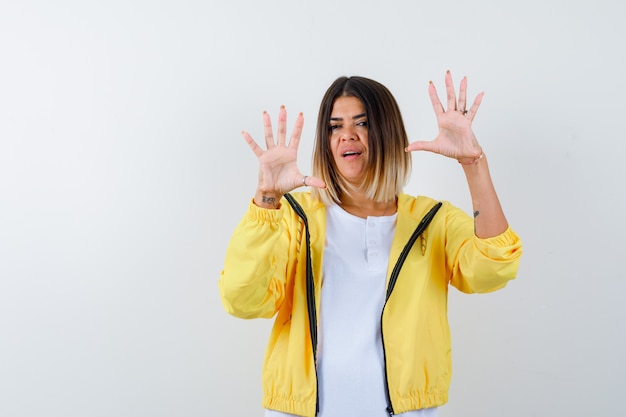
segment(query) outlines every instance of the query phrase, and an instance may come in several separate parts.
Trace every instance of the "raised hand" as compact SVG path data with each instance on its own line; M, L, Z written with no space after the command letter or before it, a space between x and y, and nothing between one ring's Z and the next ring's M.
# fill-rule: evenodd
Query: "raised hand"
M241 132L244 138L259 160L259 175L257 191L255 195L254 201L259 207L277 208L281 197L286 193L301 186L308 186L322 188L326 185L319 178L303 175L297 166L297 153L304 122L302 112L298 116L288 144L286 138L286 122L287 116L285 107L281 105L278 118L277 140L274 139L271 119L267 112L263 112L265 143L266 141L266 150L262 149L255 141L248 132Z
M456 159L463 164L471 164L482 156L482 150L471 128L472 123L482 101L484 93L478 94L470 108L467 110L467 78L465 77L461 80L458 101L456 96L451 74L447 71L445 78L447 97L447 109L444 108L438 96L434 84L430 81L429 88L429 94L437 120L439 132L436 138L431 141L417 141L410 144L406 150L411 151L425 150Z

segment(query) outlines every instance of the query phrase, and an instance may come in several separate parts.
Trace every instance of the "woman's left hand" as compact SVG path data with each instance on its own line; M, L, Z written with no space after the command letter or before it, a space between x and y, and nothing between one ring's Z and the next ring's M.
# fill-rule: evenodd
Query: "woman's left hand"
M466 161L474 161L482 155L482 150L471 128L472 122L482 101L484 93L479 93L470 108L466 107L467 78L465 77L461 80L458 101L455 93L451 73L447 71L445 78L447 97L447 111L443 106L438 96L434 85L430 81L429 88L429 94L437 120L439 132L436 138L431 141L418 141L411 143L405 151L415 151L422 150L436 153L456 159L462 163Z

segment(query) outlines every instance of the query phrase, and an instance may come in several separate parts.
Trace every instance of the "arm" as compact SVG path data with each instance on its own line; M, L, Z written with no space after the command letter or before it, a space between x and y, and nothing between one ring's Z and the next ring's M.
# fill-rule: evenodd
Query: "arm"
M522 244L518 235L510 228L494 237L480 238L473 231L475 222L462 210L445 202L443 210L445 218L445 242L446 262L451 284L459 290L466 293L481 293L495 291L505 286L508 282L516 277L522 250Z
M429 83L429 95L436 115L439 128L439 135L432 141L428 142L420 141L412 143L407 147L407 151L424 150L437 153L458 160L464 170L472 199L474 220L474 233L481 238L495 237L508 230L508 224L498 199L489 171L487 160L472 130L471 125L483 98L483 93L479 94L470 108L466 109L467 78L463 78L460 86L458 102L455 93L451 75L448 70L445 78L447 97L448 110L446 111L440 101L433 83Z
M280 200L284 194L302 185L324 187L324 182L313 177L307 177L305 183L296 163L297 159L297 152L303 125L303 116L299 113L289 144L286 140L286 110L281 106L278 119L277 141L274 140L271 121L267 112L263 112L265 142L267 149L263 150L246 131L242 133L244 138L259 160L259 174L257 190L248 211L234 232L227 250L224 267L219 282L220 295L225 308L229 313L241 318L272 317L279 309L285 297L285 287L287 280L287 271L292 269L289 263L294 263L297 255L297 242L292 237L291 227L296 227L288 221L287 207L281 207Z
M501 206L490 176L487 159L485 155L474 163L462 165L463 167L470 191L472 201L475 233L479 238L487 238L497 236L504 232L508 228L508 224Z
M279 309L284 299L289 259L293 259L293 250L288 225L285 220L284 210L266 210L251 203L248 211L235 230L228 246L223 269L218 284L223 305L230 314L242 318L272 317Z

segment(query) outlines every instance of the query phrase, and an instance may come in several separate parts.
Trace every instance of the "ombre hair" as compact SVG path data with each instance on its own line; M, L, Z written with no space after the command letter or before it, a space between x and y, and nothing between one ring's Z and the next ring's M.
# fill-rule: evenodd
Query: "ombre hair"
M395 199L402 191L408 179L411 168L411 155L404 150L408 145L408 140L400 110L395 99L385 86L368 78L354 76L352 77L341 77L334 81L325 93L320 106L317 123L317 130L313 153L312 174L326 182L326 189L312 188L312 194L326 204L341 204L342 197L355 190L339 173L330 147L330 117L336 99L343 96L358 98L361 102L366 112L368 131L368 170L359 188L370 198L379 203Z

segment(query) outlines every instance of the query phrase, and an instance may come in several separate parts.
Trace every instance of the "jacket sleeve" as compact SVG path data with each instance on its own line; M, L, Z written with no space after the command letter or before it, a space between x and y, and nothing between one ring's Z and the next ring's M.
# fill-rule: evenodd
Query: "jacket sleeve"
M516 277L520 258L522 254L522 243L520 238L510 227L501 234L490 238L479 238L474 233L473 219L463 211L448 204L446 215L446 250L447 262L450 273L450 283L459 290L465 293L482 293L494 291L503 288L508 282Z
M224 266L218 284L223 305L228 313L241 318L270 318L278 311L285 297L286 272L290 256L295 251L286 219L288 210L283 203L281 210L262 209L251 202L247 212L235 230L227 248Z

